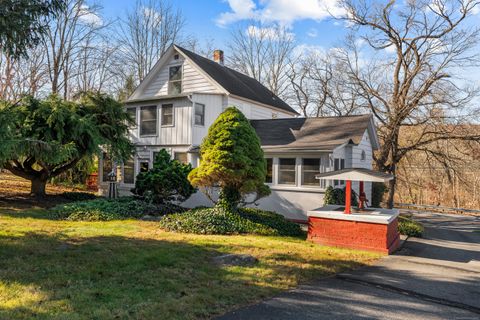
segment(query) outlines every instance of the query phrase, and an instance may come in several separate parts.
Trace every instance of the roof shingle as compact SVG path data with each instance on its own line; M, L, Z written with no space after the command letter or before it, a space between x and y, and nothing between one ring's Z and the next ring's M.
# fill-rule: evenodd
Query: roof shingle
M292 113L299 114L295 110L255 79L229 68L181 47L175 44L175 48L183 53L220 85L231 94L268 105Z
M292 151L296 150L329 151L345 143L350 143L359 144L370 122L371 115L362 115L335 117L301 118L274 119L264 120L251 120L251 123L260 139L262 147L266 150L273 151Z

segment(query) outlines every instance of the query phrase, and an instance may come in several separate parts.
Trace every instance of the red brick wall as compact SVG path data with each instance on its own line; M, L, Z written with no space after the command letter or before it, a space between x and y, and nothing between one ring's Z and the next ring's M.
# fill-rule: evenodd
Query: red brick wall
M377 224L364 222L330 219L325 218L309 217L308 235L308 239L314 242L326 245L352 248L356 249L371 250L387 253L393 252L399 246L399 235L397 229L398 220L396 219L389 224Z

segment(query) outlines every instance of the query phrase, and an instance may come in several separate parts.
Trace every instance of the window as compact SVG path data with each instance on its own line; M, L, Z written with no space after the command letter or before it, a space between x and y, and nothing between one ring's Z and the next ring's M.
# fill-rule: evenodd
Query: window
M161 112L161 125L164 126L172 126L174 125L174 121L173 106L172 104L164 104L166 105L162 105Z
M267 158L266 161L267 166L267 170L265 182L268 183L273 183L273 159L271 158Z
M113 166L113 162L111 158L108 154L104 152L102 156L102 181L104 182L108 182L108 175L112 172Z
M345 167L345 159L337 158L335 158L334 161L334 171L344 169ZM344 181L342 180L334 180L334 184L335 186L339 185L344 184Z
M316 175L320 173L320 159L315 159L306 158L302 159L302 183L303 185L314 186L319 186L319 180L315 178Z
M203 126L205 123L205 105L197 103L195 103L195 109L194 107L195 117L195 125L199 125Z
M296 183L296 159L294 158L280 158L279 161L279 172L278 183L280 184L284 184L295 185Z
M147 172L149 169L149 160L145 159L143 160L139 160L139 171L140 173L145 172Z
M181 66L174 66L169 68L169 79L168 90L168 94L172 95L179 94L182 92L182 70Z
M155 106L144 106L146 107L141 107L140 116L140 123L141 121L140 130L140 135L156 135L157 133L157 107Z
M132 158L130 159L124 163L123 168L123 182L126 184L133 184L134 182L135 175L134 172L134 159Z
M186 152L175 152L174 155L174 159L184 164L186 164L188 163L188 159L187 154Z
M366 152L363 150L362 149L361 156L361 161L366 161Z
M136 107L130 107L126 109L126 110L133 122L133 126L132 124L131 127L135 127L137 125L136 112Z

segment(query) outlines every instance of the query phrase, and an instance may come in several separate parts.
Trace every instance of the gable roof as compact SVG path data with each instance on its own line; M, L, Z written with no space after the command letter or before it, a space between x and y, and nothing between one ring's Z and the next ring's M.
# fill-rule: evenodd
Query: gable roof
M368 114L362 115L334 117L300 118L275 119L263 120L250 120L250 121L261 141L262 149L270 151L279 151L279 152L300 150L309 151L331 151L337 147L344 144L353 144L358 145L361 141L366 130L369 130L373 149L378 149L378 139L375 132L372 116Z
M295 110L255 79L213 61L181 47L174 45L175 48L182 53L207 74L216 82L228 92L231 94L268 105L291 113L298 114Z

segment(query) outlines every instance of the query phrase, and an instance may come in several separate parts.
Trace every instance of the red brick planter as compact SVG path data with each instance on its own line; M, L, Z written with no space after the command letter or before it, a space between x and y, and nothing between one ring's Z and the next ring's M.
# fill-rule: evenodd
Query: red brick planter
M399 247L400 241L399 234L397 229L398 223L398 212L393 210L390 215L386 209L377 209L383 212L375 214L370 213L352 214L345 214L334 210L330 211L331 207L324 207L308 213L308 240L324 245L343 247L355 249L368 250L391 254Z
M397 231L398 220L396 219L389 224L379 224L363 222L340 220L324 218L309 217L308 236L308 240L324 245L344 247L355 249L370 250L390 254L394 252L399 247L399 235Z

